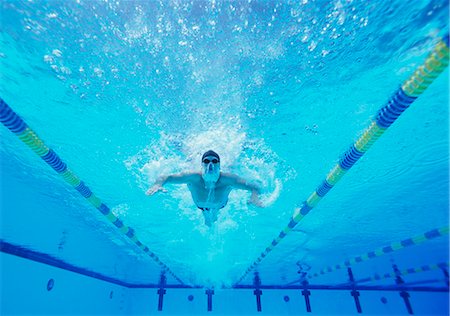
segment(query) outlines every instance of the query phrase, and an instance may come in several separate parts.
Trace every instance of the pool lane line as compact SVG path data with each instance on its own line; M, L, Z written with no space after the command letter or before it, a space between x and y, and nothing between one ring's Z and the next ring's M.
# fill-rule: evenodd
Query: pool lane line
M84 182L79 179L67 166L53 150L45 145L45 144L38 136L10 106L0 97L0 121L24 143L30 148L61 176L68 183L73 187L89 202L110 222L124 235L162 267L163 270L173 276L179 283L184 284L170 269L167 265L162 262L157 255L153 252L137 238L134 229L126 225L116 216L112 213L110 208L97 197Z
M160 288L160 284L142 283L132 283L121 280L115 277L106 275L84 268L68 263L59 258L49 254L36 251L29 248L23 245L14 244L0 239L0 252L33 261L43 264L89 277L129 288ZM202 286L181 284L166 284L164 288L183 289L203 288Z
M294 213L288 224L271 243L265 249L259 256L246 270L236 283L236 284L242 281L250 271L254 269L278 244L320 201L336 184L345 174L364 154L386 130L425 90L439 75L447 67L449 60L449 34L446 34L436 45L423 64L417 68L414 72L393 95L383 107L379 110L369 126L362 135L341 157L339 161L329 173L324 180L300 207L295 208Z
M449 267L449 262L441 262L434 264L422 265L419 267L400 270L397 274L394 272L382 274L376 273L372 275L374 276L359 279L353 282L358 284L382 280L389 278L393 278L399 275L403 276L411 274L419 273L424 272L447 268ZM304 276L286 284L287 286L305 281L306 277L311 278L319 275L316 273L311 277L306 275L306 272ZM341 285L350 284L348 283L343 283Z
M443 281L434 279L432 280L426 280L418 282L405 283L400 285L399 284L387 285L373 285L375 286L354 284L346 285L321 285L308 284L307 289L310 290L343 290L374 291L393 291L397 292L401 291L405 291L412 292L410 291L421 292L440 292L449 293L449 287L447 286L438 287L424 286L413 286L418 283L423 284L438 283ZM303 290L305 289L304 285L292 285L288 286L268 285L262 285L259 287L262 291L263 289L284 290ZM232 289L239 289L254 290L256 287L252 284L247 285L235 285Z
M5 253L26 259L45 264L68 271L74 272L82 275L97 279L114 284L127 287L131 287L131 284L122 280L104 275L100 273L95 272L91 270L83 268L73 265L53 256L30 249L23 246L19 246L2 240L0 238L0 251Z
M349 267L355 264L375 258L379 257L386 254L394 252L407 247L420 244L426 241L434 239L440 237L449 235L449 226L445 226L440 228L431 230L417 236L405 239L399 242L394 242L387 246L379 248L373 251L368 252L362 255L356 256L350 259L345 260L342 264L332 265L322 269L318 272L313 274L308 275L308 278L318 277L326 273Z
M382 275L378 274L374 274L372 277L364 278L355 281L355 283L361 283L377 281L386 279L390 278L394 278L398 276L402 276L419 273L431 271L441 269L448 268L449 266L449 262L439 262L441 263L424 265L414 268L409 268L401 270L397 273L396 272L386 273Z

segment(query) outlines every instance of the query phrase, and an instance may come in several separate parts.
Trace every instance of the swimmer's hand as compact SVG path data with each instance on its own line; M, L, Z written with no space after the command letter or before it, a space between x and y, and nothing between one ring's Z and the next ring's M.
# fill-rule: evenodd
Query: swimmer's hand
M151 188L146 191L146 195L150 195L149 196L153 195L159 191L166 193L167 191L161 184L157 183L158 184L154 184Z

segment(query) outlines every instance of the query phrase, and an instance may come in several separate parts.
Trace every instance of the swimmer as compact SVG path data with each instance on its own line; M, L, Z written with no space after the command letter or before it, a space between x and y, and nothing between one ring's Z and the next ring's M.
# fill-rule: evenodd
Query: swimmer
M234 189L240 189L250 191L251 195L249 202L259 207L264 207L258 196L261 191L260 187L245 180L233 174L220 172L220 157L216 152L209 150L202 155L202 172L197 172L183 173L160 177L150 189L145 194L152 195L159 191L168 192L163 186L168 183L177 184L187 184L193 200L197 206L202 212L205 219L205 224L210 227L217 220L217 216L220 209L226 206L230 192Z

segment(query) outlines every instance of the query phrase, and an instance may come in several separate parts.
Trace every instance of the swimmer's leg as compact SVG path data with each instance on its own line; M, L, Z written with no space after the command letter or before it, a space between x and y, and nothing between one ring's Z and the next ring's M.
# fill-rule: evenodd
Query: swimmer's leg
M216 222L218 217L219 209L213 209L209 212L211 212L211 218L212 222Z
M209 227L211 227L212 226L211 213L209 210L203 210L202 213L205 219L205 225Z

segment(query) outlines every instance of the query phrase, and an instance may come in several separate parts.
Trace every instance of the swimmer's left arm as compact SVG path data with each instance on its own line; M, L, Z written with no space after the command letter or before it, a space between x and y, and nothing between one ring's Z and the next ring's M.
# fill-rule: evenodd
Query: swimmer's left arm
M255 205L260 207L264 207L262 202L259 198L259 194L261 193L261 187L253 183L250 183L246 180L236 175L232 174L224 174L224 178L225 177L230 181L230 185L235 188L237 189L241 189L246 190L251 192L251 197L249 201L250 202Z
M250 191L254 191L259 194L261 190L261 188L257 185L246 180L234 174L226 173L222 173L221 176L225 183L237 189L241 189Z

